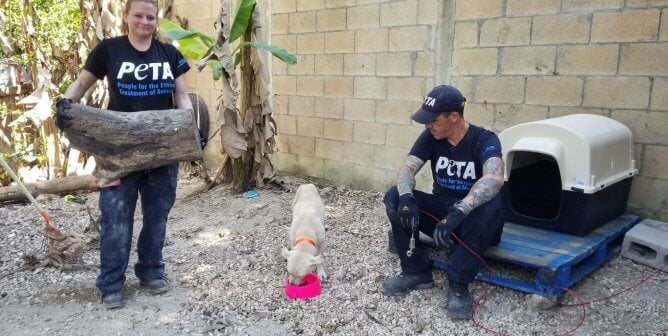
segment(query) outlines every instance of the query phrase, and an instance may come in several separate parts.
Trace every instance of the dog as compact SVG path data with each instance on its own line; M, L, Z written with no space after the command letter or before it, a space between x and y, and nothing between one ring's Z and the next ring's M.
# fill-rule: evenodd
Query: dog
M323 266L323 253L325 245L324 206L317 189L315 185L311 184L302 184L297 190L292 204L293 208L293 215L289 233L291 244L294 244L291 251L284 247L281 252L283 257L287 258L287 267L290 283L294 285L300 285L304 276L315 271L320 280L324 280L327 276Z

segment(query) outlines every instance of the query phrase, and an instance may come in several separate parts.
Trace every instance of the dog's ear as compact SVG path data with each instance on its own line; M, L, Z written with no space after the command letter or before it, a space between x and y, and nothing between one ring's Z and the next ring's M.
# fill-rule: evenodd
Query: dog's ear
M311 264L314 265L318 265L323 263L323 260L321 255L318 255L311 258Z
M285 247L283 247L281 251L282 256L287 259L291 256L292 252L292 251L289 250Z

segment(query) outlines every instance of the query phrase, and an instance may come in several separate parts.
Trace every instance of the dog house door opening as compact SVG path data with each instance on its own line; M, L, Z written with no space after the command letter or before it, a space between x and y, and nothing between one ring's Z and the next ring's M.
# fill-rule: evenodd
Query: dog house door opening
M511 171L508 181L508 185L510 197L510 205L513 211L520 215L542 220L555 220L558 216L561 203L561 179L558 164L552 157L541 153L523 152L515 152L513 157Z

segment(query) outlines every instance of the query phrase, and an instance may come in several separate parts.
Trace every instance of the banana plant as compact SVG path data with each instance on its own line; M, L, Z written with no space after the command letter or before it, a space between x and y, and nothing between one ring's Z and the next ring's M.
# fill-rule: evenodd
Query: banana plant
M218 130L220 131L223 159L217 173L209 187L213 186L222 173L231 178L236 190L242 193L254 186L262 186L265 179L271 177L274 171L269 157L276 151L276 143L274 137L276 133L276 126L272 116L271 97L268 84L269 76L259 50L268 51L276 58L290 65L297 63L296 57L284 49L258 41L255 35L255 27L259 14L255 0L239 0L230 29L226 27L227 11L225 7L227 1L222 0L220 13L217 23L217 36L213 38L195 30L184 29L165 19L160 20L160 34L175 41L177 49L185 56L196 61L196 65L200 71L207 66L211 67L213 80L221 82L222 97L216 109L219 116Z
M192 30L184 29L175 23L165 18L160 18L159 27L161 35L176 42L177 49L186 57L195 60L201 60L211 53L215 44L214 39L196 30ZM249 27L251 20L252 13L256 4L256 0L244 0L239 3L239 7L230 31L228 43L233 43L240 38ZM297 63L296 57L287 51L276 46L260 42L248 42L240 42L232 52L235 67L239 65L241 58L240 49L247 47L265 50L269 52L275 57L288 64L293 65ZM218 81L223 74L222 67L214 61L210 61L209 64L213 71L213 79Z

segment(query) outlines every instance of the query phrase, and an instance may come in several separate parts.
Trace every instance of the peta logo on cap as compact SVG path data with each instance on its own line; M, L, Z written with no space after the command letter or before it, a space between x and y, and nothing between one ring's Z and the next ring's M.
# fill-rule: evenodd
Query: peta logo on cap
M411 118L417 122L422 124L426 124L432 122L443 112L451 112L455 111L462 112L464 108L466 100L458 89L449 85L441 85L434 88L424 99L421 109L414 113Z

